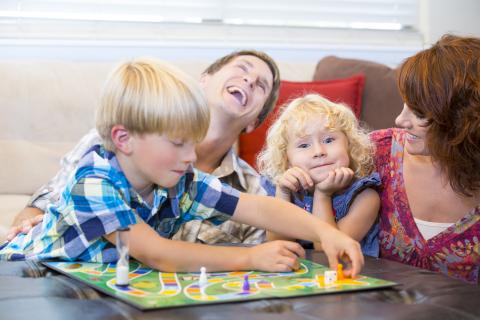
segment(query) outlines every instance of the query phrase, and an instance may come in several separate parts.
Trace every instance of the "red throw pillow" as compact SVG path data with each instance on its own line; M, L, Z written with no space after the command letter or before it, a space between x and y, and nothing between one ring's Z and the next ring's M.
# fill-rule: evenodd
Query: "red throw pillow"
M331 80L327 80L308 82L301 82L281 81L279 97L276 107L260 126L250 133L241 135L239 141L239 156L255 168L256 168L256 158L264 143L267 130L276 118L280 107L292 99L311 93L317 93L322 95L332 101L345 104L351 107L358 119L361 113L361 105L364 83L364 76L360 74L348 78Z

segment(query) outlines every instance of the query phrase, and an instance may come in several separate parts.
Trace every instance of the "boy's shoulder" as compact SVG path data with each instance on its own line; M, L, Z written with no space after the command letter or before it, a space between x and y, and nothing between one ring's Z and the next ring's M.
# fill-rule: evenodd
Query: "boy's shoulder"
M88 178L92 179L92 178L109 181L113 184L122 188L128 187L128 181L121 168L114 153L105 149L102 145L97 144L90 147L84 154L80 160L75 170L73 179L71 181L72 185L78 183L80 180Z
M195 168L191 167L179 181L176 187L176 193L188 193L192 196L209 197L219 198L218 197L223 194L227 194L232 195L238 197L240 191L237 189L226 183L221 181L217 176L202 171Z

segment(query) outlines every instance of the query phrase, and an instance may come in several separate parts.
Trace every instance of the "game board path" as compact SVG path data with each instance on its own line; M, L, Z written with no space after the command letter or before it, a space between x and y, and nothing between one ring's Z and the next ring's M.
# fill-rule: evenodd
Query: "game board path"
M214 272L208 274L207 284L202 290L198 284L199 273L190 273L190 275L176 273L158 272L160 290L155 292L139 289L139 282L133 282L132 280L141 278L153 272L153 270L137 262L133 262L129 274L130 285L126 286L117 286L115 277L108 280L105 284L112 290L133 296L139 297L156 296L173 297L182 293L182 286L179 277L184 280L193 280L195 281L184 287L183 291L184 295L190 299L197 301L221 301L236 300L242 297L256 295L265 290L277 289L282 290L300 290L306 288L315 288L332 289L340 287L344 285L363 286L369 284L360 278L354 279L345 279L339 280L334 283L326 285L322 275L317 275L314 279L308 278L293 279L298 283L281 286L276 286L273 279L281 277L293 277L308 273L309 269L306 265L302 263L299 269L291 272L275 273L267 273L257 274L252 271L222 272ZM112 263L105 265L99 265L87 263L59 263L59 266L71 273L83 273L95 277L110 276L116 272L116 265ZM248 275L250 286L247 292L242 289L243 281L238 279L243 279L245 275ZM230 292L218 294L208 294L208 291L215 292L215 287L219 285ZM149 281L143 285L151 284L154 282Z
M197 281L185 287L184 294L189 298L193 300L202 301L229 300L237 299L242 296L252 296L260 293L262 290L276 288L273 282L263 279L266 278L273 278L298 276L307 273L308 269L305 264L301 263L300 269L291 272L273 273L259 275L252 272L252 271L212 273L208 274L208 283L205 288L201 289ZM223 288L231 291L231 292L220 294L207 294L208 288L217 284L221 282ZM242 289L242 282L237 279L243 279L243 275L248 275L251 285L250 289L246 292Z

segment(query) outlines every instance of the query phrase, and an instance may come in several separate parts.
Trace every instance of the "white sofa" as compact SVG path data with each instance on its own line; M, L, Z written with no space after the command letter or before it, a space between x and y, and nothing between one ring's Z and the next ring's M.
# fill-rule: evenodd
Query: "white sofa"
M104 81L109 72L117 62L81 62L40 60L36 61L14 60L10 61L0 61L0 212L0 242L3 240L15 214L23 208L33 192L55 174L59 168L59 161L62 155L72 148L79 139L93 127L94 111ZM311 81L316 63L279 63L282 79L298 81ZM173 63L188 73L197 78L211 61L173 61Z

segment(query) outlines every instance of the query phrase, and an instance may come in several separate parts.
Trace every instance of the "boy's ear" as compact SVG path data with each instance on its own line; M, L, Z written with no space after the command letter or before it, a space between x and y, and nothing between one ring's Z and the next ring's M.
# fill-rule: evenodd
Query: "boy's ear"
M111 138L117 150L125 154L129 155L132 151L132 137L129 131L122 125L114 125L111 130Z

